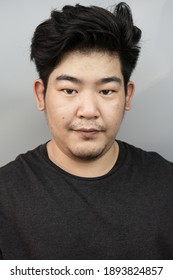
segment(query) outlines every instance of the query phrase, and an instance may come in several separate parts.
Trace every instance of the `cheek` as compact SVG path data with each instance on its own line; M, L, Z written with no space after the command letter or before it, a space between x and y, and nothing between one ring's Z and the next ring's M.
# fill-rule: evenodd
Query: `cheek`
M58 95L56 94L52 95L50 99L50 96L46 103L47 112L48 111L50 116L55 119L65 120L70 119L72 114L75 110L73 102L67 102L64 98L56 96Z
M48 124L52 131L53 129L54 131L54 133L59 133L60 130L63 131L63 129L68 127L68 126L71 121L72 117L69 113L69 110L67 110L62 107L57 106L54 104L51 106L47 106L46 114L47 116Z
M121 120L124 114L125 108L125 102L114 102L114 104L110 104L110 106L107 106L105 112L105 117L108 123L109 123L116 126L116 123Z

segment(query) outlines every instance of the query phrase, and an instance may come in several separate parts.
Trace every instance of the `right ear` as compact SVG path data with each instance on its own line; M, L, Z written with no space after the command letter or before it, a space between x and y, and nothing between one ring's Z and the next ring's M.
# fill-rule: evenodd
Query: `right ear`
M34 93L37 105L38 110L43 111L45 110L45 89L42 79L37 79L34 83L33 90L34 88Z

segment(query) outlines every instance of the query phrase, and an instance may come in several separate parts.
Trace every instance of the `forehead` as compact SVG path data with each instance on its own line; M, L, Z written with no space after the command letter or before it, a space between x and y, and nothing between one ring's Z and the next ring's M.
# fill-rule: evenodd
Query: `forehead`
M70 75L72 74L76 76L84 76L91 75L96 78L107 77L105 76L115 75L122 77L121 69L120 60L117 54L115 53L111 53L98 51L88 52L75 51L65 54L64 56L58 64L54 70L52 74L54 75L58 74L65 75Z

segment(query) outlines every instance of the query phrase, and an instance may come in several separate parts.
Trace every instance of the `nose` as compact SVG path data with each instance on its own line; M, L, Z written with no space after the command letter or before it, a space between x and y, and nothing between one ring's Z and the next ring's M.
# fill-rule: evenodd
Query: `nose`
M84 93L80 96L79 101L77 115L80 118L90 119L94 119L98 118L100 114L99 111L99 106L97 96L92 92L88 92Z

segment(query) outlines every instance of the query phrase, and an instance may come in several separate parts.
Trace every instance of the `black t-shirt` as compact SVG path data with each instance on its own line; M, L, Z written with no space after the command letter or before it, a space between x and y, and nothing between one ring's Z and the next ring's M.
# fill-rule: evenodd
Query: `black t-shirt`
M122 142L118 141L120 149L118 160L112 170L105 175L95 178L84 178L72 175L63 170L50 161L47 153L46 144L40 146L33 150L21 155L14 161L0 169L0 259L57 259L61 260L72 259L88 259L92 260L111 259L125 260L138 259L173 259L173 163L168 162L156 153L147 152Z

